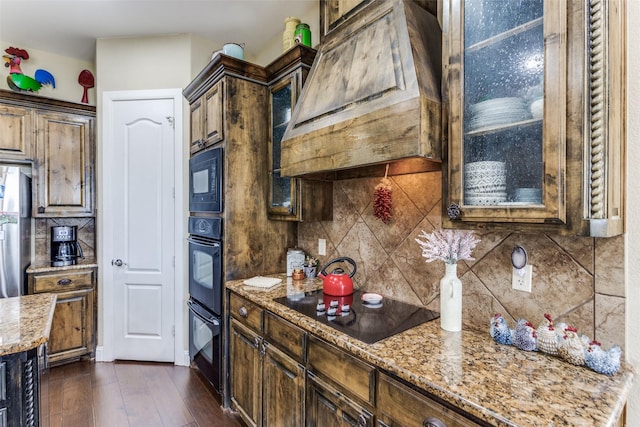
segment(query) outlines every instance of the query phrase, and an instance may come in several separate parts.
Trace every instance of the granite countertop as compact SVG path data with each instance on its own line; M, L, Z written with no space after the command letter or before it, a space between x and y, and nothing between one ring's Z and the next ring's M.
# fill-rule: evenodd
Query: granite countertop
M473 415L495 426L615 426L621 415L635 374L631 367L623 363L620 371L611 377L597 373L583 366L575 366L555 357L541 353L520 351L517 347L496 344L489 334L489 320L486 333L464 328L462 332L454 333L441 330L438 320L426 323L373 344L364 343L272 300L292 292L310 291L321 287L321 279L307 280L294 288L291 279L281 275L274 275L283 279L283 283L268 289L246 286L242 280L226 282L227 288L289 321L360 358L405 380Z
M96 259L92 258L87 258L85 259L80 259L77 264L73 265L65 266L54 267L50 265L50 261L45 261L37 262L32 264L27 268L26 272L31 274L35 273L58 272L70 270L75 270L91 268L97 268L98 266Z
M35 348L48 341L57 296L51 292L31 295L0 299L0 356L22 352Z

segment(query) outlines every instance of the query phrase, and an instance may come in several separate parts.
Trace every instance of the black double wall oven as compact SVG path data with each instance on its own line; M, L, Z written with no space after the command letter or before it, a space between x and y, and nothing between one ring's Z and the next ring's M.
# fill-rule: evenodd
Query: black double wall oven
M222 391L223 344L222 338L223 330L222 304L223 294L222 269L222 219L215 215L222 213L221 186L222 148L215 148L198 154L190 159L189 200L190 213L188 227L189 234L188 243L189 273L189 355L193 363L211 383L218 392Z

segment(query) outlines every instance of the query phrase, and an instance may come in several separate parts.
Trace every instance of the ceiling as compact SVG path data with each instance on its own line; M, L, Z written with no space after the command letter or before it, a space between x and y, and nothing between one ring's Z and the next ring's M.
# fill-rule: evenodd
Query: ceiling
M245 43L246 56L255 55L284 30L284 19L288 16L305 16L318 0L119 0L0 0L0 40L10 41L15 47L26 47L93 62L95 58L95 43L97 38L127 37L192 33L221 44L228 42Z

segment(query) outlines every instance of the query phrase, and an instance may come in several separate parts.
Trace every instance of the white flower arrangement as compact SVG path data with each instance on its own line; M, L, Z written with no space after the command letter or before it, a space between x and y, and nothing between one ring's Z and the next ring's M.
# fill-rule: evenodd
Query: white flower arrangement
M453 230L448 229L444 230L437 230L429 234L424 231L418 236L427 240L424 241L416 238L416 242L422 247L422 256L429 262L440 260L448 264L455 264L460 260L466 260L473 261L471 254L476 245L481 240L474 238L474 231Z

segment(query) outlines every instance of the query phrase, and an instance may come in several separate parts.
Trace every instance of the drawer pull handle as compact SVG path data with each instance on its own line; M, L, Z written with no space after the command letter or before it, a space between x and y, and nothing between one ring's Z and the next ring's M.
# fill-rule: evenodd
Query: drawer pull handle
M60 285L64 286L69 285L72 283L72 280L67 278L63 279L58 280L57 284Z
M445 423L439 419L435 417L429 417L423 421L423 427L446 427Z
M248 317L248 309L247 311L246 307L243 306L239 308L238 312L241 317L246 318Z
M367 425L367 419L363 414L359 414L357 424L358 427L366 427Z

